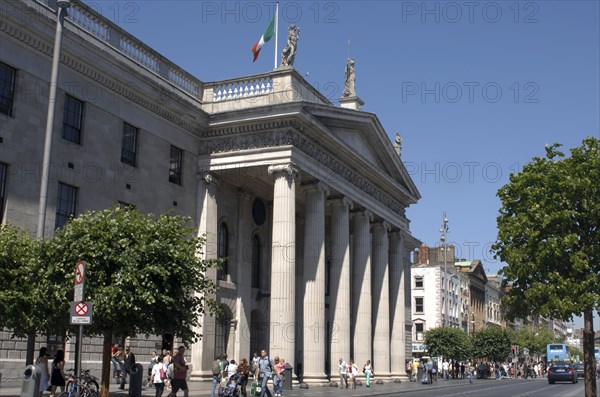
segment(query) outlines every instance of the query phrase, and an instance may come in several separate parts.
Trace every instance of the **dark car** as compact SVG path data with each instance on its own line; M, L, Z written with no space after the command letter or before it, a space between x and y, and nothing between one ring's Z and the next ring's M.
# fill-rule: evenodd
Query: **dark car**
M584 364L582 363L577 363L579 364L574 364L573 366L576 372L578 378L585 378Z
M548 369L548 383L553 384L557 381L566 381L574 383L578 382L577 372L571 363L562 361L558 361L553 363Z

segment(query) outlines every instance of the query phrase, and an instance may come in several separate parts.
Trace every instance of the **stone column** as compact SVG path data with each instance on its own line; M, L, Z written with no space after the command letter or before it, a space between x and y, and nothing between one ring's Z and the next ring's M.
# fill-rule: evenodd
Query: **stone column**
M404 239L401 231L395 230L390 235L389 263L390 265L390 306L391 326L390 353L391 373L393 378L406 378L406 348L404 336L405 322L405 313L404 270Z
M198 236L204 236L206 240L203 255L203 259L213 259L217 258L217 244L218 224L217 201L217 188L218 186L216 177L210 173L200 173L197 175L198 187L198 205L197 209L198 231ZM201 316L200 322L201 326L198 331L203 335L201 341L192 345L191 357L192 361L192 378L199 378L208 379L212 377L211 366L214 356L216 322L213 316L207 314ZM216 283L216 268L209 268L206 272L205 276ZM215 299L215 294L210 294L205 297L211 299ZM201 295L201 291L196 293Z
M338 358L342 357L347 362L351 359L350 310L351 297L350 292L350 251L349 240L350 236L349 211L352 207L352 201L346 198L337 198L331 201L331 252L330 275L330 322L331 326L330 357L330 374L335 375L338 371Z
M405 337L406 349L405 356L407 359L412 357L412 292L411 294L412 287L411 264L410 253L413 249L413 247L405 245L404 248L403 262L404 272L402 279L402 286L404 293L404 299L405 315L404 319L405 323Z
M353 229L353 244L354 256L352 259L352 328L352 345L353 359L360 367L368 360L372 360L372 321L371 316L372 310L371 287L371 244L370 223L373 214L368 211L362 210L353 213L354 224Z
M295 183L300 171L291 163L286 164L269 166L268 171L274 179L272 237L271 264L271 274L265 274L261 277L270 277L271 281L270 314L270 357L277 355L293 363L295 350L295 298L295 266L296 250L295 243L296 239L295 210L296 201L295 194Z
M303 281L305 285L303 300L304 304L303 333L303 344L304 367L303 382L307 383L322 382L326 379L325 367L326 329L325 304L325 199L328 194L328 189L322 182L316 182L304 186L305 190L305 215L304 236Z
M234 357L251 357L250 346L250 330L252 303L251 288L251 278L252 260L252 233L253 223L251 210L252 200L252 195L242 189L238 189L238 220L236 249L237 257L237 268L235 281L237 285L236 312L237 329L235 341L235 353Z
M372 277L372 283L373 307L372 311L373 331L373 361L374 370L378 377L383 378L389 378L390 374L390 317L388 267L389 242L388 237L389 225L385 222L379 222L373 223L372 234L373 232L372 250L373 254L372 259L373 272Z

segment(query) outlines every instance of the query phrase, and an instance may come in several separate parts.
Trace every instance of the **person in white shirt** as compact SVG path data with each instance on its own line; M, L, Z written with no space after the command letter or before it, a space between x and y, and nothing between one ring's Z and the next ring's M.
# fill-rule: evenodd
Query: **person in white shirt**
M161 397L163 393L165 384L166 374L165 369L164 371L163 356L158 356L156 364L154 364L151 370L151 382L155 388L155 397Z
M229 364L227 368L227 377L228 381L230 379L232 375L236 374L238 366L237 365L235 361L235 360L232 359Z
M445 358L442 364L443 376L446 381L450 380L449 379L449 372L448 374L449 368L449 364Z
M348 366L346 362L341 358L339 358L339 366L338 364L340 379L340 388L344 388L344 382L345 384L345 388L348 388Z

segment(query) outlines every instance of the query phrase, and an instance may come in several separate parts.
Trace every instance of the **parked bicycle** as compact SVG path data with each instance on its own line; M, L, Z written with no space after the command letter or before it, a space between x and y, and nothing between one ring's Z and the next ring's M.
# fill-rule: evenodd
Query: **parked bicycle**
M96 392L98 395L100 390L98 382L98 378L90 374L90 370L86 370L82 370L81 377L81 382L89 389ZM69 383L73 380L69 379L66 384L66 388L68 391L71 387ZM68 370L72 372L74 370Z
M97 390L92 390L92 386L88 386L83 375L79 378L76 378L73 373L72 370L65 372L68 377L66 385L66 390L58 395L58 397L99 397L98 388L97 382L91 379L89 380L94 382ZM87 376L89 376L89 370L88 372Z

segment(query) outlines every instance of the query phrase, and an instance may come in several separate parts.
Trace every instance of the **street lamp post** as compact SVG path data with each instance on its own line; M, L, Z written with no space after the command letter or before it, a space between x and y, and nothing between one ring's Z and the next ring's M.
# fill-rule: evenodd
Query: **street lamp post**
M472 317L471 322L472 328L471 326L472 330L472 335L474 335L475 331L475 314L476 313L472 312Z
M49 171L53 130L55 108L56 102L58 78L58 72L60 61L60 52L61 48L63 27L66 10L71 4L71 0L57 0L57 18L56 27L49 92L49 97L43 156L41 172L41 181L39 199L38 220L36 234L37 239L43 239L45 235L45 224L47 204ZM27 365L33 364L35 344L35 333L28 335L27 345L26 362Z
M443 222L442 227L440 230L442 247L444 251L444 276L442 284L442 287L444 291L444 315L443 326L446 326L448 322L448 300L447 265L447 234L449 231L448 223L448 219L444 210L443 217Z
M44 150L43 154L41 182L40 188L37 232L36 234L37 238L44 238L45 232L45 223L47 204L49 171L52 141L54 118L56 102L58 78L58 73L60 62L60 57L64 19L66 10L71 4L70 0L57 0L57 19L52 64L47 117L45 132Z

